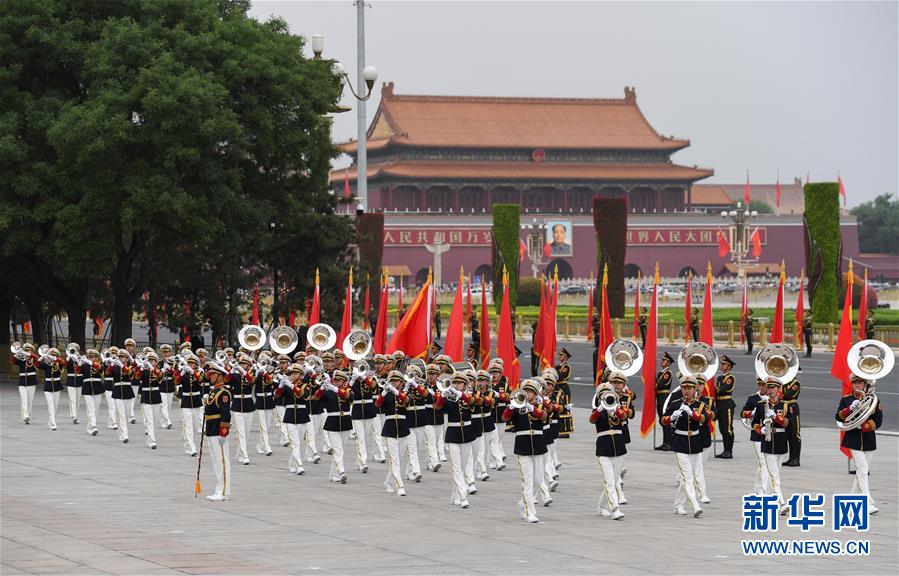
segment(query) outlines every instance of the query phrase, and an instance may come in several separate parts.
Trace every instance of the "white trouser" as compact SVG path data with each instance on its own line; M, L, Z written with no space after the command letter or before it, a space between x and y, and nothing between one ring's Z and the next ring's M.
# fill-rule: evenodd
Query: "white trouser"
M56 413L60 396L60 392L45 392L44 393L47 404L49 419L48 426L56 427Z
M161 409L161 426L168 428L172 426L171 411L172 402L174 394L172 393L164 392L160 394L162 398Z
M83 396L87 417L87 432L90 433L97 428L97 413L101 403L102 394L98 394L94 395L87 395Z
M757 461L757 468L754 480L754 486L753 490L756 495L764 495L766 486L768 486L770 481L765 460L761 450L761 441L752 441L752 443Z
M386 454L387 460L387 477L385 481L385 485L390 491L395 491L404 487L401 472L401 455L405 450L406 438L398 438L388 437L384 438L387 448Z
M313 459L318 454L317 445L317 436L316 432L317 428L315 418L316 417L310 414L310 422L300 426L305 426L304 441L306 452L306 460L309 461Z
M445 441L446 423L434 426L435 434L437 441L437 448L438 456L442 462L447 460L447 453Z
M20 402L20 410L22 421L26 418L30 418L33 405L33 399L36 387L37 386L19 386Z
M618 479L617 472L620 468L619 457L606 457L602 456L597 458L599 465L603 490L599 497L598 506L600 512L606 511L613 513L618 510L619 504L617 482Z
M124 441L128 439L128 419L127 412L130 401L129 399L114 399L115 407L116 420L119 430L119 439Z
M694 471L694 479L697 496L701 499L708 498L708 493L706 489L706 484L704 474L703 462L707 456L707 448L701 451L701 457L697 461Z
M368 419L355 419L352 421L354 430L356 437L356 464L359 469L368 462L368 447L370 441L374 447L374 460L380 461L385 459L383 447L380 435L377 430L375 425L377 418L370 418Z
M503 441L506 430L506 423L504 422L494 424L497 435L497 439L500 453L504 459L506 455L504 450Z
M874 501L870 494L869 487L869 479L870 463L873 456L873 451L862 451L850 449L852 459L855 465L856 471L850 494L863 494L868 496L869 502L869 507L874 507Z
M419 449L424 444L424 452L427 458L428 467L432 469L439 464L439 458L438 453L435 427L432 425L426 425L419 428L419 432L417 436L419 443Z
M465 480L463 469L465 461L471 459L471 443L447 443L448 458L452 473L452 481L451 502L456 503L467 500L468 490L468 485Z
M160 414L160 404L146 404L142 403L141 408L146 435L147 436L146 441L148 446L152 446L156 444L155 428L156 422L159 418Z
M272 417L273 410L257 410L256 413L258 417L258 427L260 434L257 441L256 450L258 454L267 454L272 452L269 440L269 436L268 432Z
M249 461L247 446L247 437L249 430L252 425L253 417L254 412L235 412L231 411L232 423L237 434L237 445L236 456L239 462Z
M73 386L75 387L67 386L66 387L69 411L69 417L72 419L77 419L78 415L78 404L81 397L81 386Z
M350 430L343 431L325 431L329 437L329 442L332 448L332 461L329 474L331 481L339 481L345 473L344 460L344 450L349 441Z
M212 461L216 479L216 485L214 495L229 497L231 488L231 471L229 455L229 444L228 437L216 436L207 436L206 444L209 448L209 456Z
M475 484L474 467L474 441L469 444L469 457L463 459L463 473L466 483L471 486Z
M112 397L112 391L103 391L106 399L107 411L108 415L107 426L109 428L115 428L117 425L117 419L116 412L115 401Z
M702 457L701 453L687 454L675 452L676 462L680 476L674 502L675 507L682 507L688 500L693 512L700 508L700 504L697 498L695 487L695 470L698 462Z
M182 420L182 426L185 454L192 454L196 453L195 434L199 433L203 434L202 424L203 408L199 407L195 408L191 408L181 407Z
M769 478L769 482L765 492L767 495L776 494L779 507L785 504L781 488L780 473L780 467L783 461L787 459L787 454L773 454L763 453Z
M302 454L303 444L303 438L307 425L305 424L284 424L286 431L291 452L288 462L288 472L295 473L303 470Z
M375 428L380 438L380 442L382 446L382 450L384 451L386 457L387 450L386 439L382 437L380 437L380 433L383 429L385 419L383 414L378 413L376 414L377 422Z
M417 447L418 443L418 436L420 433L421 428L410 428L410 433L406 440L405 452L406 458L406 465L405 470L407 479L412 480L421 473Z
M543 464L543 455L535 456L516 455L519 464L520 480L520 497L519 502L525 518L537 515L536 514L535 478L542 476Z
M326 452L331 449L330 440L323 427L327 417L327 413L321 413L323 414L311 415L311 421L313 425L314 431L313 439L315 442L313 449L316 453L320 451Z
M487 437L488 461L491 467L498 468L502 463L503 454L500 436L500 428L496 427L493 431L486 433Z
M279 435L279 443L283 446L289 443L287 428L287 424L284 423L284 418L286 411L286 406L276 405L275 408L275 420L278 427Z
M128 415L130 419L135 419L135 404L139 398L138 386L132 386L132 390L135 396L129 400L128 407Z
M558 449L557 451L558 443L558 438L554 443L548 446L552 461L553 467L557 469L561 464L560 460L558 456Z
M543 493L544 501L550 496L548 486L554 481L553 478L556 474L556 472L551 455L548 450L543 459L543 473L542 480L540 484L540 489Z
M613 464L615 465L614 472L616 484L616 493L619 503L627 501L623 491L622 473L625 465L625 455L614 458Z
M485 437L486 433L482 433L482 435L476 438L472 443L472 449L475 469L478 478L487 473L486 460L486 446Z

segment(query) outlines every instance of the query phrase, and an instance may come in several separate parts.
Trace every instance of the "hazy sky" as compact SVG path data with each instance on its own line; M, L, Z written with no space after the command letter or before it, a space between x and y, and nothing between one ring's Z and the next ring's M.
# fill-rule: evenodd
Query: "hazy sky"
M705 182L743 183L748 168L752 182L774 183L778 169L783 183L810 172L812 180L835 180L838 168L846 187L850 206L884 193L897 194L899 171L897 140L897 71L899 59L897 2L393 2L373 0L366 12L366 61L379 69L378 83L394 81L396 94L425 94L578 97L622 97L624 86L635 86L642 111L659 133L692 139L692 147L673 156L676 162L714 168L716 175ZM339 59L355 78L356 48L356 9L352 1L313 2L254 1L252 14L263 20L274 14L285 18L294 34L325 34L325 58ZM335 139L356 138L356 111L336 116ZM377 93L368 104L369 123L377 107ZM351 97L344 97L343 104L354 105Z

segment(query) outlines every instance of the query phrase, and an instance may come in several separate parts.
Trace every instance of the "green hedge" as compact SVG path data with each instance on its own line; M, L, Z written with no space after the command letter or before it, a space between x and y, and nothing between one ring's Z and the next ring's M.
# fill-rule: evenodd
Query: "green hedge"
M519 263L518 258L519 252L520 208L519 204L494 204L492 209L493 223L493 286L494 304L497 311L500 309L502 301L502 280L503 266L505 265L509 274L510 298L510 306L513 311L516 305Z
M595 197L593 203L593 215L597 248L597 286L602 286L603 265L607 262L609 278L607 292L611 317L620 317L624 316L625 302L624 269L626 254L627 214L627 197ZM601 299L596 297L597 309L601 306Z
M381 271L383 252L384 216L383 212L368 212L357 216L356 222L357 242L360 260L354 275L354 284L362 289L358 291L359 304L354 307L354 311L363 311L364 289L367 277L370 285L370 298L372 310L376 313L379 303L379 280Z
M517 295L517 302L518 306L539 306L540 302L540 289L541 283L540 279L531 277L524 277L519 280Z
M839 295L841 280L841 241L839 219L839 188L837 182L807 183L804 188L804 224L805 258L807 274L809 281L809 298L815 322L839 322Z

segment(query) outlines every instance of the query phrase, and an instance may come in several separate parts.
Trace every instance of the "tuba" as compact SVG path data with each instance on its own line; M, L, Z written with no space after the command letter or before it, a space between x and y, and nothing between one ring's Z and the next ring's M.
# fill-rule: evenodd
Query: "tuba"
M299 338L297 332L289 326L278 326L269 332L268 339L269 345L272 351L277 354L289 354L298 346Z
M238 334L238 339L240 346L250 351L255 351L260 349L266 344L266 335L264 331L260 326L250 324L242 327Z
M510 408L519 410L519 412L524 413L526 412L528 403L527 392L520 387L512 392L509 404Z
M332 349L336 343L337 335L333 328L326 324L322 323L311 325L307 332L307 343L319 352L323 352Z
M369 332L362 330L353 330L345 337L342 343L342 349L346 357L351 361L357 361L366 357L371 352L373 341Z
M874 392L876 381L888 375L894 367L895 359L893 352L885 343L874 339L860 341L852 346L847 356L847 362L851 371L854 375L864 379L869 382L868 388L856 407L843 422L837 421L837 425L840 430L853 430L861 426L875 412L878 402L878 398Z
M618 407L619 401L618 395L611 384L607 383L601 383L596 389L592 402L592 406L594 410L599 410L601 409L612 410Z
M782 384L787 384L795 378L799 370L798 356L792 348L784 344L776 343L764 346L757 354L755 360L755 370L758 377L764 381L773 379Z
M607 348L605 352L605 361L611 370L620 372L629 377L639 372L642 367L643 361L643 353L637 344L629 340L620 339L612 342Z

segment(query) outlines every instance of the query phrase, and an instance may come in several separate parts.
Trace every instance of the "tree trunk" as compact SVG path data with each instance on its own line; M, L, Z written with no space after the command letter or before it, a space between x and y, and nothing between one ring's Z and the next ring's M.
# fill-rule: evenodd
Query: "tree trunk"
M45 323L43 309L43 304L38 298L22 298L28 312L32 333L33 342L38 346L46 342L45 337Z
M2 318L3 326L0 330L0 346L7 346L11 343L10 336L10 331L12 316L12 300L8 297L5 286L0 286L0 320Z
M69 341L77 343L81 346L82 351L86 350L85 326L86 320L86 310L83 304L72 307L65 307L68 318L68 333Z
M111 329L110 344L119 346L122 345L125 339L132 337L132 326L133 300L131 295L125 286L118 286L116 282L113 282L113 316L111 320Z

